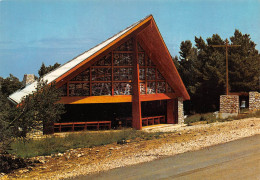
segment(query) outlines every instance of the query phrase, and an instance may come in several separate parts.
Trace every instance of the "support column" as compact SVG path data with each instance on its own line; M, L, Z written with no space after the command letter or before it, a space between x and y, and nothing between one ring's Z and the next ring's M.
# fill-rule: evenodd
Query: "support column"
M183 99L184 98L181 97L177 98L177 105L178 119L178 124L184 124L184 112L183 103Z
M222 119L232 116L237 116L239 113L239 96L237 95L221 95L220 98L220 106L219 117Z
M175 112L176 114L175 109L176 109L175 107L176 101L173 99L169 99L171 100L167 100L167 124L173 124L175 123L175 119L176 115Z
M141 111L140 92L139 83L139 70L138 55L138 51L136 35L133 40L134 49L133 64L133 82L132 87L133 92L132 99L132 127L138 130L141 130L142 128Z

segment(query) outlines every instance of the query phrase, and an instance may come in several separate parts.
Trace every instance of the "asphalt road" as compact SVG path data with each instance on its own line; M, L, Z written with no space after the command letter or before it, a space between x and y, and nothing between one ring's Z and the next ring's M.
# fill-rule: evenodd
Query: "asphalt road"
M181 179L194 180L208 179L212 180L217 179L226 179L230 180L234 179L238 180L241 179L260 180L260 135L255 136L223 144L210 147L199 151L189 152L174 156L136 165L115 169L97 174L96 174L74 178L81 180L89 179L94 180L143 180L166 179Z

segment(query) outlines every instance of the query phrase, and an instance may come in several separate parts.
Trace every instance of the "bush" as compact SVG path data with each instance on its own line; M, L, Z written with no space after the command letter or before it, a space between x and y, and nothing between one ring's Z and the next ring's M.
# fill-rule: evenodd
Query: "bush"
M194 114L196 115L192 115L186 118L184 121L185 124L192 125L190 124L196 122L201 121L201 114Z
M28 160L13 156L9 154L0 154L0 173L3 172L3 173L7 173L11 172L16 169L27 167L29 165L33 166L33 162L32 162Z

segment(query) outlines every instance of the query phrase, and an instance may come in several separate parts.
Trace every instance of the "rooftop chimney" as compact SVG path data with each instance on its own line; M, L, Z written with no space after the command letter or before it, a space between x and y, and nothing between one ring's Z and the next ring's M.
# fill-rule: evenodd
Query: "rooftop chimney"
M36 80L36 78L34 74L25 74L23 79L22 83L25 87L27 84L30 84Z

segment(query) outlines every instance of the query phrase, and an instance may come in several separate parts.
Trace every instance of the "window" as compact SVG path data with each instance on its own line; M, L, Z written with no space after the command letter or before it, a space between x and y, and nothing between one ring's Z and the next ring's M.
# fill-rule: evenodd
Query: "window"
M71 79L68 83L68 90L69 96L92 96L115 95L132 95L133 62L133 39L129 39L114 50L101 58L97 61L90 67L86 69ZM151 59L146 55L142 47L138 43L138 54L140 89L140 94L142 94L171 93L175 92L168 84L163 76L156 67L153 63ZM62 96L67 96L67 83L60 88L62 92Z

